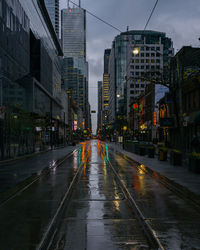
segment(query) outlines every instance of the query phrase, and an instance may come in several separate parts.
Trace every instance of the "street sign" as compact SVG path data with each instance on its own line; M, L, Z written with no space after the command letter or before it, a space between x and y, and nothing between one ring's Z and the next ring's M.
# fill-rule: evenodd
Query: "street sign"
M6 110L4 106L0 106L0 119L4 119L5 115L5 112Z
M96 110L92 110L91 113L96 113Z

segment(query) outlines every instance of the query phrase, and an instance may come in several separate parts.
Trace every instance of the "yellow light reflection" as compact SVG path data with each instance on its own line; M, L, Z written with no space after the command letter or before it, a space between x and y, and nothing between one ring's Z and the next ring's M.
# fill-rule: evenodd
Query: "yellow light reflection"
M116 191L116 189L113 190L115 190L114 197L115 200L113 201L116 211L120 211L120 199L119 195Z

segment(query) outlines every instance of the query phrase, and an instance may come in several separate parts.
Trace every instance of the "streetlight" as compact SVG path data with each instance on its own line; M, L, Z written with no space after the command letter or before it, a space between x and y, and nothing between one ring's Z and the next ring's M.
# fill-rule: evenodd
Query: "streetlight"
M138 47L134 47L133 51L132 52L134 55L138 55L140 51L140 48Z

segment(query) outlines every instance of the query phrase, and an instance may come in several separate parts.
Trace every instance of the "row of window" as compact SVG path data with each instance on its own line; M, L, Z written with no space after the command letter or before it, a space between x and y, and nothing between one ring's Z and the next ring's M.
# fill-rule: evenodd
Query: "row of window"
M132 59L132 61L130 62L135 63L160 63L160 59Z
M144 84L130 84L130 88L145 88L146 85Z
M157 50L155 51L160 51L160 46L156 46L155 48L155 46L151 46L151 47L147 45L145 46L141 46L140 49L142 51L151 51L149 50L153 51ZM134 46L131 48L134 49Z
M135 72L129 72L131 73L131 77L132 76L136 75L137 76L141 75L142 76L146 74L147 73L148 73L149 76L158 76L158 72L144 72L137 71Z
M132 56L134 57L159 57L162 55L158 53L140 53L135 55L133 53Z
M150 65L152 66L148 65L132 65L131 64L130 69L160 69L160 66L158 65Z

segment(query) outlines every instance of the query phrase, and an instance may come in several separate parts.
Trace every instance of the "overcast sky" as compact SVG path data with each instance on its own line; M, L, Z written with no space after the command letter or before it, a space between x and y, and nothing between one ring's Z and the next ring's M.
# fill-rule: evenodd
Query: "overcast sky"
M167 37L171 38L174 44L175 52L183 46L188 45L195 47L200 47L200 42L198 39L200 36L200 0L159 0L154 13L146 29L165 32ZM81 6L91 12L108 22L122 31L126 31L126 27L129 26L129 30L135 29L136 30L143 30L156 0L82 0ZM103 60L104 50L111 47L114 37L119 34L119 32L106 25L93 17L87 14L87 59L89 63L89 100L92 110L97 110L98 106L97 91L97 81L102 80L103 76ZM60 0L60 9L67 8L67 0ZM96 128L96 115L92 113L92 118L93 132ZM74 0L75 3L78 3L78 0Z

